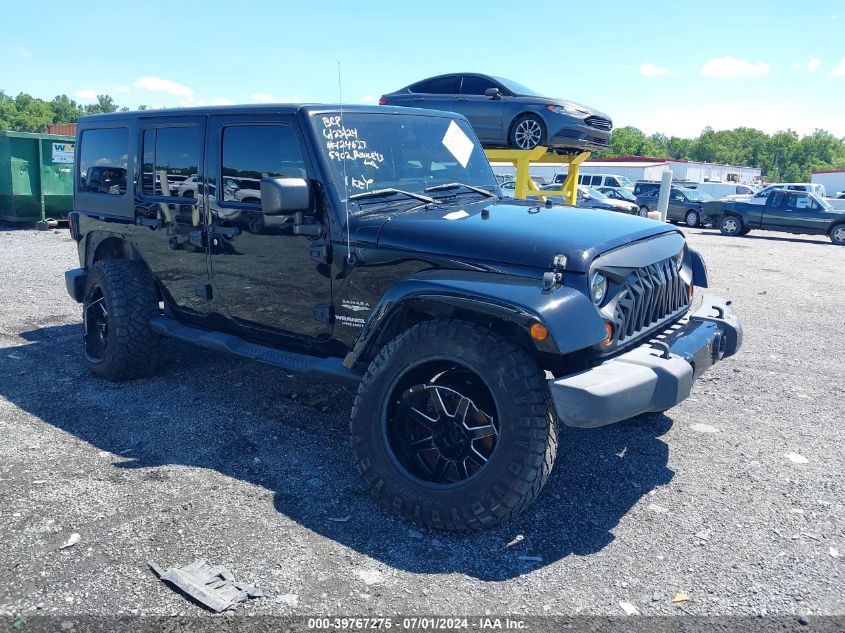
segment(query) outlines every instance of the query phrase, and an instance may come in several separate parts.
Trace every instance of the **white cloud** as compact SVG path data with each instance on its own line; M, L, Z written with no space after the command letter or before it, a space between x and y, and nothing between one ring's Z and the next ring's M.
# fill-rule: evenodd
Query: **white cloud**
M131 88L129 86L125 85L118 85L113 88L113 92L119 93L126 94L131 92Z
M32 55L31 54L26 48L19 48L17 51L18 56L22 58L28 58Z
M257 92L253 92L250 96L253 101L257 102L266 103L270 103L275 101L275 98L271 95L264 93Z
M138 79L133 84L137 89L144 90L151 92L162 92L177 96L189 97L194 94L194 91L188 87L173 81L153 76L145 76Z
M647 77L655 77L665 75L673 75L677 74L677 71L667 68L658 66L652 63L647 62L640 65L639 70L640 74Z
M836 77L845 76L845 58L843 58L839 64L831 70L830 75Z
M730 56L726 56L719 58L712 58L703 64L700 70L701 75L719 78L734 78L747 75L766 75L770 70L770 64L761 61L753 62L736 59Z
M814 72L821 66L821 60L817 58L811 58L807 64L801 64L797 63L791 65L794 70Z
M365 95L361 98L362 103L368 104L370 103L374 103L377 101L377 97L373 95L369 94Z
M83 89L75 92L74 96L80 99L88 101L96 101L98 93L95 89Z

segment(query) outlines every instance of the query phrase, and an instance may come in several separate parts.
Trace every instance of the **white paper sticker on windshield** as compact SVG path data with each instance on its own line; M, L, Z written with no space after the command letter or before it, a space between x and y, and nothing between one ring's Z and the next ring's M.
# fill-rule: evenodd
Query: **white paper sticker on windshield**
M469 213L463 210L452 212L443 216L443 219L448 220L457 220L462 219L466 217L469 217Z
M466 167L474 148L474 143L453 120L450 123L442 140L443 144L464 168Z

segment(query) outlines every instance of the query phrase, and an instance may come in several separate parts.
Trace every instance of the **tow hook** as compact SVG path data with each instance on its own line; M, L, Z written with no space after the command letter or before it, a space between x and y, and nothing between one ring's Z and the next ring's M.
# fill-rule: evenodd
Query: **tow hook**
M712 357L714 363L720 360L724 357L726 349L727 341L721 330L717 330L714 337L712 347Z

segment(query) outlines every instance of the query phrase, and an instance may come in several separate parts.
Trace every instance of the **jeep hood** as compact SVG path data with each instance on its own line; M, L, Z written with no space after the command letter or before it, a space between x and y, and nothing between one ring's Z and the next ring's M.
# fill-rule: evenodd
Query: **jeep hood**
M567 271L586 272L596 256L625 244L661 234L677 231L673 226L644 218L608 211L561 206L547 207L530 202L486 201L461 206L457 204L435 205L386 219L378 232L377 240L378 246L412 252L423 252L462 259L537 267L548 270L555 254L565 254L568 259Z

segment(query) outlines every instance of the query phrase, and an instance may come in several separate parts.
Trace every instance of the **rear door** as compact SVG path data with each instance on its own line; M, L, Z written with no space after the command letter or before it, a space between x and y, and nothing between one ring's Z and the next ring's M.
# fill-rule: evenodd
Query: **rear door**
M308 157L299 123L293 115L217 115L209 118L206 166L207 178L206 197L209 210L209 241L214 294L222 303L229 317L242 327L261 333L310 340L327 338L331 332L330 319L325 316L331 303L330 267L311 257L309 238L293 234L293 219L289 216L264 216L261 211L260 178L277 176L314 179L314 169ZM317 202L317 219L325 224L328 216L320 195L315 195Z
M201 175L201 160L204 144L205 116L152 116L139 119L138 138L141 160L140 177L136 179L134 202L136 219L146 221L152 230L138 232L135 240L153 273L159 279L174 308L189 315L206 315L209 311L209 297L206 291L208 280L205 211L203 202L194 195L194 190L180 192L180 188L191 175Z
M458 99L458 110L467 117L477 135L482 142L498 142L504 138L504 99L493 99L485 95L485 91L490 88L496 88L503 92L504 88L485 77L477 75L463 75L461 83L460 95Z
M448 75L442 77L438 77L430 80L420 87L418 92L413 95L413 99L409 105L416 107L421 107L465 114L460 108L459 100L460 92L460 75Z

